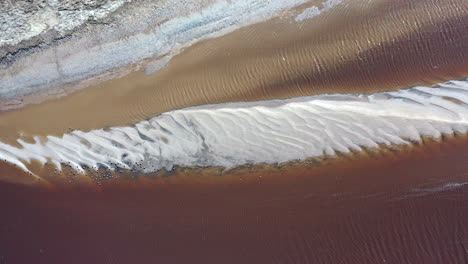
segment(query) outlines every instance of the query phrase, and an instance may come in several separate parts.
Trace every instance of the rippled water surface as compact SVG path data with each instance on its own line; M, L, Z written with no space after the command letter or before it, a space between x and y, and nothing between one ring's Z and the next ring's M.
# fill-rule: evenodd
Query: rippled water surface
M406 263L468 263L468 2L461 0L261 0L128 1L9 1L0 3L0 216L0 263Z

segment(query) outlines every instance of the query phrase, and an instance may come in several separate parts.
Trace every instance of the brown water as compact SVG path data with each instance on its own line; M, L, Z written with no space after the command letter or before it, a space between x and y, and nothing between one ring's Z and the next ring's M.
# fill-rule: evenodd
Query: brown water
M0 245L0 258L3 263L254 263L466 263L468 256L468 185L461 185L468 183L468 137L458 136L439 142L431 142L411 148L404 152L375 152L361 155L358 159L349 157L316 164L297 163L277 168L272 167L239 169L220 176L214 170L180 170L169 177L123 181L108 180L88 187L35 188L4 183L0 184L0 205L2 209Z
M41 176L41 180L4 163L0 165L0 263L468 263L468 136L456 135L403 148L391 147L346 155L275 165L248 166L227 171L220 168L182 168L153 175L125 174L113 179L105 172L99 172L90 177L79 177L69 170L56 174L52 168L34 163L32 167ZM73 129L88 130L119 125L128 125L169 110L199 104L268 99L327 93L369 93L399 89L467 77L468 59L468 2L463 0L404 0L370 1L358 0L303 23L291 23L292 19L276 19L239 30L226 36L196 44L175 57L166 68L149 76L140 71L84 89L62 98L0 114L0 141L13 143L18 137L60 135Z

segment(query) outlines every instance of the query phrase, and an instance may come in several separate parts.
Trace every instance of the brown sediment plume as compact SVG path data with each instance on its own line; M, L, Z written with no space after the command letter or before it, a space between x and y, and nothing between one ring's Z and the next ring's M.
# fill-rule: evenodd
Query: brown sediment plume
M438 82L466 77L468 61L467 3L463 1L437 1L421 0L417 1L387 0L383 1L351 1L338 6L319 16L303 22L291 22L293 18L279 18L238 30L221 38L203 41L187 49L176 57L163 69L149 76L140 71L134 72L121 78L104 82L59 99L0 114L0 140L12 143L20 136L26 139L34 135L60 135L71 129L88 130L109 126L128 125L170 110L200 104L273 99L328 93L371 93L406 88L416 85L432 85Z
M0 183L0 208L2 208L0 246L2 261L8 263L81 263L86 262L115 263L384 263L463 263L467 261L468 213L466 206L468 199L468 138L462 134L438 142L434 141L415 146L405 152L363 155L358 159L344 158L317 166L297 163L278 168L252 169L243 168L218 177L218 170L179 170L178 175L162 177L155 179L144 178L119 182L106 182L91 189L87 187L44 189L4 183Z

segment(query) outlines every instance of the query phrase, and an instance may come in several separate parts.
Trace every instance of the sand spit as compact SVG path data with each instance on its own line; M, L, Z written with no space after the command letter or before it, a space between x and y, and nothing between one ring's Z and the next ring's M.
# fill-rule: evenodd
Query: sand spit
M380 144L391 145L422 141L422 137L439 138L443 135L462 134L468 132L468 81L451 81L436 88L416 87L406 90L365 95L325 95L278 100L198 106L172 111L128 127L114 127L86 132L76 130L59 137L49 136L45 139L35 138L32 144L19 139L20 148L0 142L0 159L13 164L29 172L28 163L35 160L41 164L51 163L60 171L65 164L81 174L88 169L94 170L105 169L152 173L163 169L170 171L174 166L187 167L223 167L228 169L247 164L266 163L278 163L340 153L359 152L364 148L377 148Z

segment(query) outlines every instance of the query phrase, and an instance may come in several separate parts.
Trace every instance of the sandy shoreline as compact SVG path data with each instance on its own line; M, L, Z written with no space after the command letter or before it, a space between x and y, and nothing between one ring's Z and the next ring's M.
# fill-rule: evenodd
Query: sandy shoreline
M140 65L144 60L178 54L182 49L202 40L224 35L238 28L256 23L281 15L289 9L304 4L307 0L266 1L252 0L244 0L235 2L204 0L185 2L170 0L160 1L140 1L127 3L115 1L105 4L103 12L91 11L92 18L88 19L90 12L82 12L78 16L81 21L70 21L69 12L56 11L61 8L60 3L48 2L43 9L49 9L50 17L38 15L32 27L39 35L31 38L33 47L23 47L23 41L14 46L0 46L0 97L9 101L0 103L0 110L7 110L21 107L25 105L47 99L45 96L62 96L73 91L75 87L68 87L69 85L133 65ZM12 3L4 11L11 15L17 14ZM49 31L44 33L39 29L43 23L49 24ZM53 32L67 35L54 40ZM10 23L8 18L0 16L0 21L5 20L2 25ZM55 11L61 17L61 21L54 21ZM72 27L64 32L59 28ZM27 21L17 22L21 27ZM8 52L9 48L19 50ZM39 43L34 44L38 37Z
M355 6L337 7L317 17L302 23L292 23L287 19L276 19L245 28L220 38L204 41L189 48L174 58L165 68L149 76L137 71L118 79L107 81L58 99L12 111L0 113L0 141L14 143L20 137L30 141L30 136L61 135L72 129L87 130L120 125L128 125L157 115L163 112L188 106L233 101L250 101L327 93L369 93L406 88L416 85L430 85L447 80L467 77L466 67L468 63L465 18L455 11L452 5L440 3L440 9L434 9L430 1L419 1L410 3L402 2L398 8L390 4L382 6L368 6L362 10ZM427 20L419 14L424 14L432 19Z

